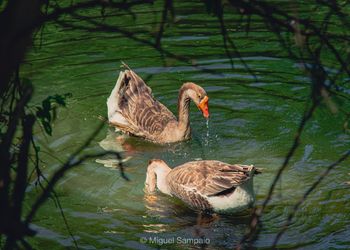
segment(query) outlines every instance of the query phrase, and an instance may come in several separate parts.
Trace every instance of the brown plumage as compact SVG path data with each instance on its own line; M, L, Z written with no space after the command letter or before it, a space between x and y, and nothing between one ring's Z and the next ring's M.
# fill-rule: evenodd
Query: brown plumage
M144 138L153 142L162 143L174 142L188 139L190 137L189 114L189 103L192 99L196 105L202 110L204 117L209 118L208 105L208 98L203 88L193 83L185 83L180 90L178 102L179 119L176 119L175 115L167 108L153 97L152 91L140 77L134 72L129 67L126 71L121 71L116 84L110 96L107 101L108 111L108 117L110 124L127 133Z
M228 211L233 212L239 211L248 207L254 202L254 194L252 181L254 173L257 173L256 168L252 166L235 164L233 165L214 160L196 161L188 162L171 170L163 160L152 160L149 164L147 172L146 183L146 191L153 192L157 186L161 192L178 197L192 208L202 210L212 210L220 212Z

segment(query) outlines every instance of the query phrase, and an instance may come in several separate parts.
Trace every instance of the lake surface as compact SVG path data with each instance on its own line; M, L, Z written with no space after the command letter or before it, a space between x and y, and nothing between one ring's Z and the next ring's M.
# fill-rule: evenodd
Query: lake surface
M122 137L112 129L105 126L84 153L95 153L111 149L124 149L125 171L131 181L125 181L114 167L116 161L110 156L89 160L68 172L55 188L72 233L81 249L156 249L163 243L162 248L181 249L198 249L204 245L186 241L186 239L206 239L207 249L233 248L249 227L250 211L230 216L219 216L214 220L198 219L198 215L176 200L158 193L155 197L145 197L143 189L147 164L151 158L161 158L173 167L188 161L203 159L215 159L230 163L253 164L263 169L263 174L256 176L254 183L258 207L264 201L272 180L291 146L310 93L310 82L298 63L287 59L273 34L269 33L261 21L252 19L249 35L238 23L240 15L226 16L227 27L240 54L231 50L232 62L227 57L217 18L207 14L203 4L187 2L175 5L176 18L172 24L166 25L162 44L165 51L163 55L142 41L151 41L156 36L163 6L162 1L151 5L131 9L137 16L135 21L128 13L119 14L106 12L106 24L118 25L121 29L136 33L135 39L126 38L118 32L86 32L51 24L45 25L41 47L38 38L22 69L23 75L31 79L36 87L33 104L38 104L49 95L71 93L67 107L59 109L51 137L42 135L40 127L36 128L35 138L41 148L42 168L47 176L58 168L95 130L100 123L98 116L107 116L106 100L118 77L121 61L126 63L147 82L156 98L176 113L178 91L184 81L193 81L205 88L210 98L209 106L211 115L208 128L205 120L195 106L191 105L192 140L165 146L154 145L137 138ZM269 248L295 204L328 165L336 160L350 147L350 136L343 131L344 119L341 114L333 114L324 106L317 110L313 118L306 126L300 145L277 186L275 194L262 218L263 226L259 239L253 245L258 248ZM349 159L338 166L320 185L302 205L291 225L278 244L279 248L322 249L344 249L350 247L350 195L348 183L350 179ZM42 207L32 223L32 228L38 231L38 237L29 240L36 249L61 249L67 247L74 247L74 243L54 202L50 200ZM32 185L28 188L26 206L30 206L40 189ZM173 55L184 56L192 59L193 65L177 59ZM85 14L100 16L100 9L92 9ZM66 17L71 24L86 25L86 21L72 21ZM302 15L310 14L309 8L299 10ZM149 239L156 239L158 244L152 244Z

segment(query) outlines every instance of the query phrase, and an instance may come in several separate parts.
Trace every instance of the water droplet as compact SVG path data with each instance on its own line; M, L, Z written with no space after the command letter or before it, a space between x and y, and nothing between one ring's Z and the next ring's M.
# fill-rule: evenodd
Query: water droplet
M209 120L208 118L206 122L207 132L207 137L209 137Z
M205 145L208 146L209 144L209 136L210 138L209 129L209 119L207 119L206 122L207 131L205 141Z

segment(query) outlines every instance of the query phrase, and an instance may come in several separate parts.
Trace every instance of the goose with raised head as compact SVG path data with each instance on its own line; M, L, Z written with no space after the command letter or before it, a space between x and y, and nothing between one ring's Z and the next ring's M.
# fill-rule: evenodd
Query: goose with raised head
M171 196L174 196L180 199L193 209L205 211L212 211L222 213L232 213L241 211L253 205L255 198L253 187L253 176L260 172L252 165L229 164L214 160L192 161L171 169L163 160L155 159L150 161L147 170L145 185L145 192L152 193L158 188L161 192Z
M123 65L128 69L120 72L117 82L107 101L109 123L124 132L133 135L158 143L170 143L189 139L191 134L189 117L190 101L192 100L202 112L205 118L209 119L208 101L208 97L204 89L194 83L188 82L182 85L179 92L178 101L178 120L175 116L169 109L153 97L152 91L140 77L126 65Z

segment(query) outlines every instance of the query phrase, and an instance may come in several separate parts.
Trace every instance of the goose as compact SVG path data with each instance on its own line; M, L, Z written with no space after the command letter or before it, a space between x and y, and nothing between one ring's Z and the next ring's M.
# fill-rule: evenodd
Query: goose
M261 173L252 165L242 165L238 164L232 165L220 161L212 160L192 161L176 167L172 170L163 160L157 159L149 160L146 177L145 186L145 192L148 194L155 192L156 187L163 193L168 195L177 197L193 209L201 211L211 211L221 213L233 213L241 211L250 207L255 203L255 197L253 187L253 178L254 174Z
M191 134L189 117L190 101L192 100L202 112L203 116L208 119L209 115L208 103L209 99L204 89L195 83L190 82L184 83L180 89L178 99L178 120L175 116L169 109L153 97L151 88L147 86L145 82L132 70L128 66L124 64L127 69L120 72L118 79L107 101L108 115L108 120L110 124L125 133L140 137L153 142L162 144L181 141L189 139Z

